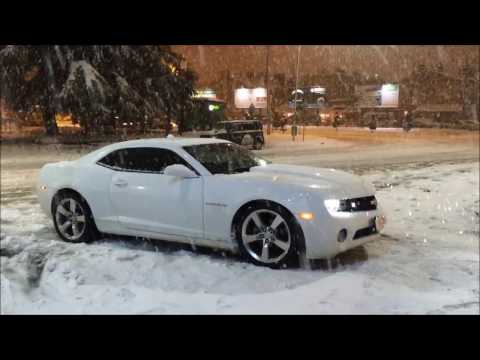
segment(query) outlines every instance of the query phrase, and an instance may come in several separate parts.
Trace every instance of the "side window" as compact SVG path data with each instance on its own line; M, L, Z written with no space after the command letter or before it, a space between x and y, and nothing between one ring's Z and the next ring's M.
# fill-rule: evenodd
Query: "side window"
M153 172L157 173L162 172L169 162L168 155L165 150L161 149L151 148L131 148L123 150L125 158L125 169L130 171Z
M176 164L181 164L196 172L195 169L177 154L171 150L156 148L124 148L126 149L117 150L107 155L98 162L99 164L118 170L138 172L146 172L161 173L164 171L165 167Z
M116 150L105 156L105 157L98 161L99 164L109 167L117 169L120 169L124 167L123 158L121 155L121 150Z
M186 166L196 172L188 163L177 154L171 150L156 148L125 148L127 149L117 150L118 154L114 154L119 160L117 166L112 166L105 163L104 164L120 170L138 172L162 173L167 166L177 164L181 164Z
M124 164L123 169L129 171L140 171L144 172L149 171L153 171L152 163L151 154L149 154L148 149L140 148L128 148L120 150L124 160Z

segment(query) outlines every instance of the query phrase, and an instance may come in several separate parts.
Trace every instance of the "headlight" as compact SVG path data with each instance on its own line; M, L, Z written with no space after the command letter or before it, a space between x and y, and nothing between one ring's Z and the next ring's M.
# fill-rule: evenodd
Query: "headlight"
M329 213L333 214L332 213L338 212L340 205L340 200L334 199L329 199L324 201L325 206L329 212Z
M346 199L328 199L324 201L324 204L329 213L334 216L342 216L353 212L372 211L377 209L377 201L374 195L370 195L370 196L354 198Z
M330 214L333 215L338 213L339 212L343 212L350 211L346 200L330 199L328 199L324 201L325 206Z

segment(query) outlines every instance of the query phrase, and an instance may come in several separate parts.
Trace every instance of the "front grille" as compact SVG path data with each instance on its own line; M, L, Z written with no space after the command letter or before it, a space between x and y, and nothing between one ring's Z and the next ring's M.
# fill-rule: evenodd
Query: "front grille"
M356 198L341 200L340 207L340 211L353 212L363 211L376 210L377 208L377 202L375 196L369 196L365 197Z
M377 233L377 229L376 229L375 225L371 225L371 226L357 230L354 235L353 240L356 240L367 236L372 235Z

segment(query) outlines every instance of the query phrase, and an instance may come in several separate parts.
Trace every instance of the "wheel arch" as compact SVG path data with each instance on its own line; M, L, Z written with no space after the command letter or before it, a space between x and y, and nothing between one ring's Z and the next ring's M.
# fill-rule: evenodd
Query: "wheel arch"
M290 216L296 227L295 231L299 232L300 238L299 236L300 241L296 244L298 249L305 252L305 238L303 230L300 224L294 215L292 211L282 204L277 201L266 199L256 199L254 200L250 200L241 205L235 212L231 222L230 228L232 235L235 234L235 227L239 225L239 221L241 217L248 208L259 205L263 204L268 203L278 206L285 210Z
M66 193L73 193L79 196L85 203L85 204L92 215L93 219L94 219L93 213L91 208L87 200L79 191L74 189L70 187L63 187L59 189L58 189L53 196L51 202L51 212L53 216L55 215L54 211L54 207L56 200L57 196Z
M62 187L56 191L52 198L51 203L51 213L53 218L54 224L56 224L55 215L55 206L58 196L64 194L74 194L80 198L83 202L83 205L86 207L89 214L88 217L91 222L92 227L89 231L91 236L93 236L93 239L97 238L102 233L98 229L92 209L87 200L79 191L74 189L70 187Z

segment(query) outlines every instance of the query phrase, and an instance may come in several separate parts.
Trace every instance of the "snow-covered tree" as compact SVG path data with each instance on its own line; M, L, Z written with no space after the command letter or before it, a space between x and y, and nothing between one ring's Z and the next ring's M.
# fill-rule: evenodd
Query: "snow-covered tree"
M51 54L47 49L40 47L14 46L8 46L0 51L1 91L0 95L11 108L18 111L31 112L35 109L41 108L45 121L45 127L48 135L52 135L56 134L57 130L54 118L55 114L54 107L59 105L55 100L57 82L55 81L56 75L52 73L57 67L52 58Z
M288 103L289 96L291 91L287 86L284 73L274 75L269 88L270 92L269 97L270 95L270 105L272 113L275 114L280 106L285 105Z
M184 107L189 106L194 89L195 74L188 70L181 69L182 58L170 50L170 46L53 46L8 46L0 50L0 60L2 89L1 96L13 109L27 112L40 109L43 115L47 135L57 134L55 115L61 113L70 113L81 125L86 133L102 124L114 124L117 118L124 121L140 123L144 126L153 117L161 113L165 114L169 122L172 117L179 117Z

